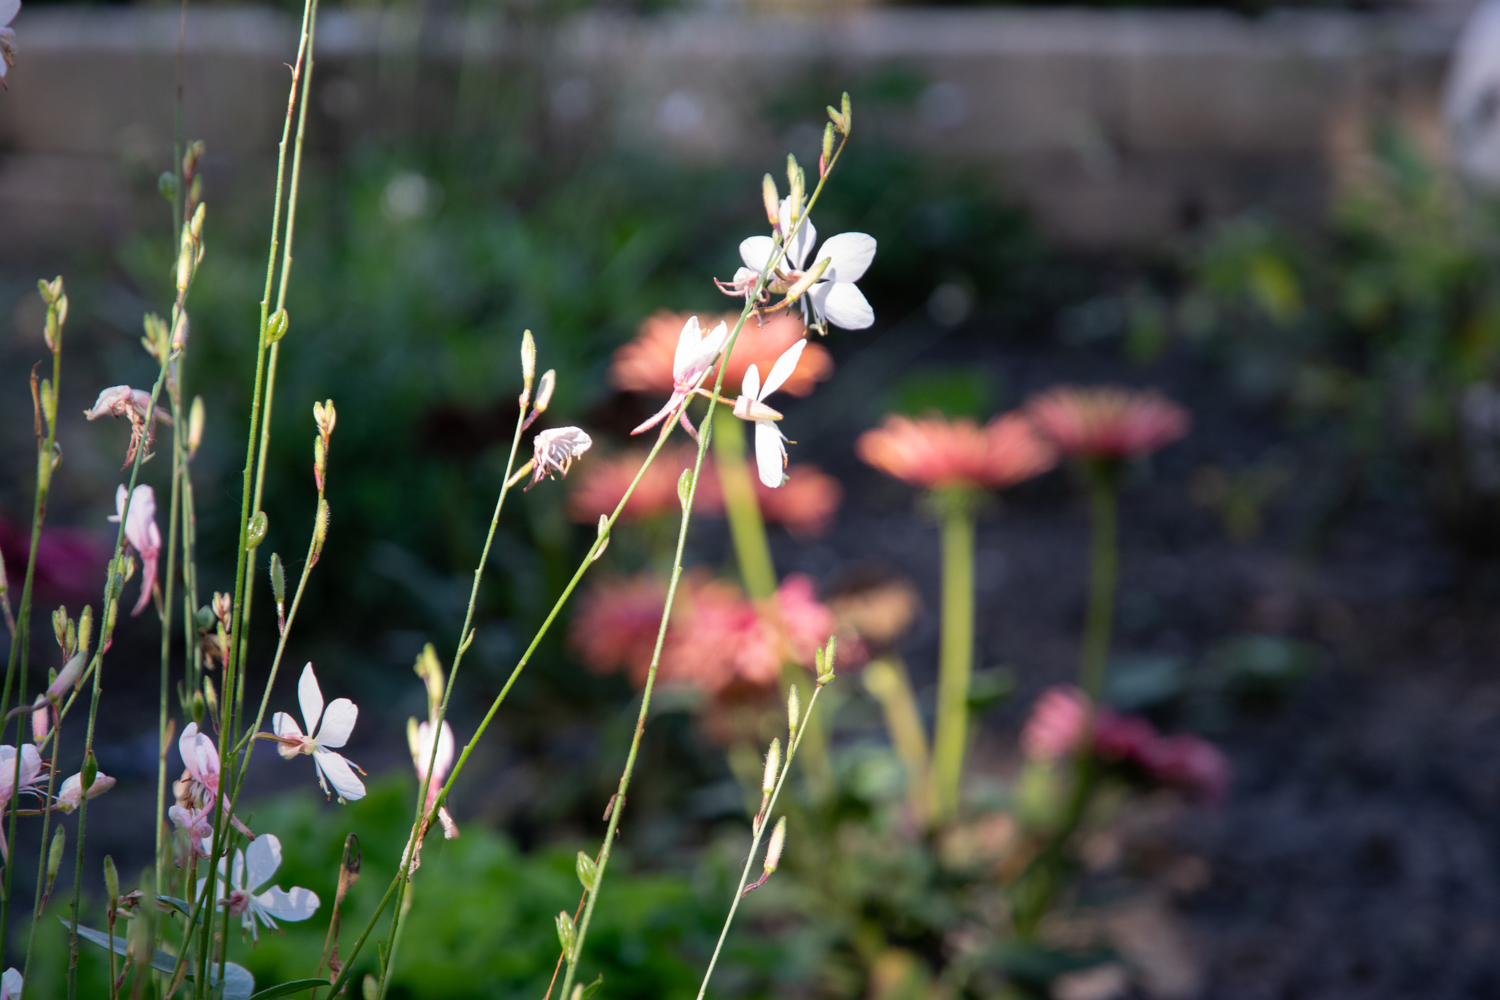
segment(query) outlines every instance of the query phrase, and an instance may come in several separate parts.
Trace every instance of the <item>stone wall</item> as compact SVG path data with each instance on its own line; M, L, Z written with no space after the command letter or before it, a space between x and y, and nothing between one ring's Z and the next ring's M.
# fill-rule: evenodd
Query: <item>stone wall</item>
M317 122L377 136L464 101L465 87L491 69L529 60L539 112L561 132L585 130L623 144L642 143L699 161L742 159L773 164L786 143L805 154L815 146L820 108L811 105L805 123L772 129L761 112L766 94L810 74L859 97L861 138L915 147L992 170L1058 240L1083 248L1107 248L1155 241L1199 219L1262 203L1304 214L1315 212L1335 179L1358 166L1359 135L1372 110L1397 111L1437 146L1436 101L1458 22L1443 14L1280 13L1254 21L1219 12L905 8L860 10L801 18L704 13L649 21L592 16L545 33L526 33L485 18L418 19L410 15L326 11L317 27ZM20 56L0 109L0 257L34 244L109 237L128 224L131 201L170 160L178 13L164 8L35 7L16 20ZM279 136L298 25L288 15L260 8L192 10L183 45L186 133L208 141L212 169L222 175L263 176ZM864 96L896 79L908 100L873 100Z

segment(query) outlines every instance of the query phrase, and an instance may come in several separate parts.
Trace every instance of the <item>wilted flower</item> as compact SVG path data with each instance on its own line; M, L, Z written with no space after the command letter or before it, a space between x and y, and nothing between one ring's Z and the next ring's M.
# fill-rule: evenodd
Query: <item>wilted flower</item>
M0 0L0 87L7 89L6 76L8 69L14 65L17 51L15 41L16 37L13 29L8 26L21 9L21 0ZM4 984L0 982L0 1000L4 1000ZM14 995L19 996L19 984ZM19 973L16 980L19 983Z
M341 802L357 800L365 795L366 789L349 762L334 750L345 745L356 722L358 707L348 698L337 698L324 709L324 701L310 661L300 676L298 690L299 702L307 731L306 736L288 713L278 712L273 717L273 730L278 742L278 752L288 761L300 754L312 754L320 785L327 795L331 784Z
M154 439L154 427L147 426L146 415L152 409L150 393L130 388L127 384L104 389L99 395L93 407L85 412L86 418L91 421L103 416L126 417L131 423L132 433L126 456L124 467L129 467L143 441L148 451ZM156 421L170 423L170 416L157 407L154 411Z
M64 782L55 799L54 808L64 813L70 813L76 810L84 798L81 773L67 778ZM87 798L92 799L109 790L116 784L116 779L99 771L87 793Z
M254 890L267 886L281 864L281 844L275 835L265 834L250 843L246 849L235 851L231 873L226 880L224 859L219 860L219 877L215 884L218 895L217 906L228 908L230 915L242 917L242 927L258 940L258 922L271 930L277 930L276 919L293 922L309 919L321 905L318 896L308 888L294 887L290 892L273 885L258 894ZM199 895L206 889L207 878L199 880Z
M674 412L678 412L678 418L685 430L691 435L696 434L686 418L685 401L697 389L714 364L728 337L728 327L721 321L706 335L701 335L698 318L692 315L684 324L680 332L671 367L672 379L671 396L659 411L632 431L632 434L639 434L668 418Z
M1064 453L1089 459L1118 460L1146 455L1185 436L1191 426L1191 417L1185 409L1153 390L1142 391L1116 386L1094 387L1058 386L1035 397L1026 406L1027 414L1040 432Z
M1056 453L1021 414L1014 412L995 417L981 429L971 420L930 417L914 420L903 416L887 415L881 427L864 432L856 443L856 451L861 460L887 474L918 487L931 489L954 487L1003 489L1043 473L1056 465Z
M793 344L774 364L762 386L757 365L750 365L743 381L741 394L735 402L733 414L741 419L753 421L755 425L755 441L758 471L761 482L772 488L780 487L784 481L787 461L785 445L787 439L777 426L782 414L764 404L764 399L777 390L791 374L807 342L803 340Z
M577 427L568 426L541 431L535 436L532 478L526 489L530 489L549 475L566 476L573 462L591 447L592 441L589 435Z
M805 318L811 310L817 324L828 322L849 330L868 328L874 321L873 310L855 283L865 273L875 254L877 245L873 237L863 233L843 233L830 238L813 254L809 254L818 234L810 218L806 218L787 246L781 265L773 273L769 288L776 293L786 293L825 258L830 262L801 300ZM740 253L745 266L737 272L733 282L725 291L748 295L775 252L775 242L768 236L754 236L741 242ZM784 198L780 207L780 228L783 233L790 231L790 203Z
M154 519L156 510L154 492L149 485L141 484L127 494L124 484L117 487L116 501L117 513L106 519L116 524L125 516L125 539L141 557L143 569L140 594L137 602L131 612L133 616L141 613L150 599L156 578L162 538ZM129 512L126 516L126 502L129 495Z
M623 391L646 393L672 392L671 364L680 330L689 317L668 312L659 312L643 322L636 338L616 351L609 372L610 383ZM766 370L793 344L805 337L806 327L799 317L777 314L760 323L747 322L741 330L725 363L723 385L740 385L749 366L755 364ZM810 344L781 390L801 398L810 394L817 383L830 377L833 367L831 355L821 344ZM738 321L737 314L718 317L727 327ZM712 375L705 380L711 386L717 379Z
M176 803L168 811L169 818L179 830L186 832L189 847L196 856L207 859L210 855L213 830L210 806L191 808Z

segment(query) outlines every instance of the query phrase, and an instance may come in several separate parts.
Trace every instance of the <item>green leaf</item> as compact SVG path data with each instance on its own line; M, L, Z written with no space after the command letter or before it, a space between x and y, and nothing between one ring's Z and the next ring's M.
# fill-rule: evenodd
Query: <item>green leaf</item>
M302 979L274 986L253 995L250 1000L273 1000L277 998L289 996L302 991L331 985L331 981L326 979Z
M603 977L601 973L594 981L584 988L581 994L581 1000L591 1000L599 991L602 987Z
M251 1000L254 993L254 980L252 974L245 968L234 963L226 963L222 982L215 976L211 978L212 992L226 1000ZM104 948L112 950L118 955L125 956L127 948L127 939L122 936L115 936L80 925L77 930L80 937ZM157 948L153 955L151 965L154 970L171 975L176 969L177 957ZM67 920L59 916L59 921L66 927L71 927ZM316 985L327 985L327 981L319 980ZM193 978L193 972L189 970L186 978Z

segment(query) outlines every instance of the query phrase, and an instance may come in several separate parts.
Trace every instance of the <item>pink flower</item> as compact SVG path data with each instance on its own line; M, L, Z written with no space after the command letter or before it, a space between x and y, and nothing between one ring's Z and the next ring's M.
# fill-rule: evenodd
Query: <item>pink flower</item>
M914 486L930 489L953 487L1003 489L1046 472L1056 464L1056 455L1051 446L1037 435L1025 417L1013 412L994 418L982 429L969 420L928 417L916 420L894 415L886 417L881 427L863 433L855 446L861 460L881 471Z
M1188 733L1160 738L1156 743L1152 757L1151 770L1154 776L1163 783L1178 788L1191 796L1212 804L1220 804L1226 799L1231 777L1231 767L1227 758L1215 745Z
M1070 685L1059 685L1047 689L1038 699L1022 731L1020 740L1023 751L1029 759L1044 763L1049 763L1077 753L1084 743L1088 733L1090 709L1086 695L1077 687Z
M671 392L674 388L671 367L679 331L691 317L660 311L643 322L636 339L616 350L609 372L609 382L620 390L643 393ZM743 327L725 364L724 387L742 384L746 372L752 363L765 371L792 345L805 337L806 327L798 317L779 314L760 323L749 321ZM833 367L831 355L821 344L808 344L781 390L799 398L809 395L817 383L830 377ZM738 313L719 317L726 329L738 320ZM706 381L710 388L717 378L710 376Z
M604 579L582 597L570 631L570 644L581 661L595 673L625 672L638 687L644 685L659 627L665 600L665 588L656 577L648 574L629 579Z
M131 422L132 432L124 467L128 467L134 461L138 448L143 444L149 450L154 439L154 426L147 426L146 414L153 411L150 393L132 388L127 385L119 385L102 390L91 409L84 411L87 419L91 421L103 416L126 417ZM170 416L159 408L154 408L155 421L170 423Z
M823 534L830 527L842 502L843 491L839 481L820 470L816 465L805 463L790 467L781 489L769 489L756 479L756 494L766 523L782 525L795 536L807 538Z
M84 798L81 773L69 777L64 782L55 799L54 808L64 813L70 813L76 810ZM116 779L99 771L87 793L87 798L92 799L112 788L116 783Z
M117 489L116 501L117 513L107 519L115 524L125 517L125 541L141 556L143 569L140 595L131 613L134 617L142 612L150 599L156 579L161 543L161 537L155 521L156 508L153 488L143 483L127 494L126 487L122 484ZM126 515L127 495L129 499L129 511Z
M212 807L219 794L221 764L219 754L212 738L200 731L196 722L190 722L185 726L179 741L179 751L184 763L183 777L173 785L180 814L169 811L169 815L181 826L186 825L178 819L192 813L196 823L206 822L211 835L212 829ZM222 801L222 808L233 826L247 838L253 840L255 836L237 817L228 814L228 799Z
M698 318L692 315L684 324L680 332L671 367L672 379L671 396L658 412L633 430L631 434L639 434L668 418L675 412L684 429L691 435L696 434L686 418L685 407L687 399L699 386L717 359L728 337L727 325L721 321L708 335L701 335Z
M35 746L28 743L21 746L18 782L17 751L13 745L0 745L0 817L3 817L4 807L23 793L37 795L42 794L41 784L46 768ZM0 829L0 857L8 862L8 846L3 829Z
M1117 460L1147 455L1185 436L1190 428L1192 418L1185 409L1153 390L1141 391L1116 386L1098 387L1058 386L1035 397L1027 404L1027 413L1039 431L1064 453L1090 459Z
M424 721L408 729L409 747L419 782L425 783L426 791L425 808L429 813L435 803L454 760L456 742L450 726L446 720L441 725L435 760L433 760L432 725ZM444 829L446 839L455 839L458 835L457 827L445 807L439 807L438 818ZM425 774L429 761L433 761L433 772L430 778Z

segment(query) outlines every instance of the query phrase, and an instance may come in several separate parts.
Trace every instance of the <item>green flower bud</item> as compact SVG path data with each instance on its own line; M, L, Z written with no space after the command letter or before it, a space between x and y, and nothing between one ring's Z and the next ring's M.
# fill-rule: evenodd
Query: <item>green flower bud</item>
M593 892L596 886L598 873L595 861L583 851L578 851L576 861L576 871L583 888L588 892Z

